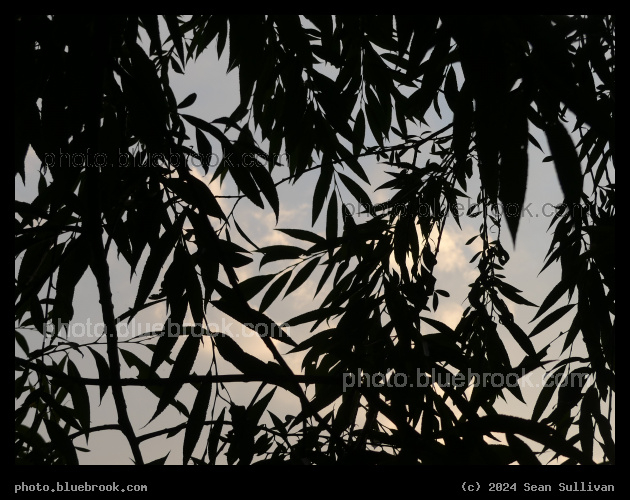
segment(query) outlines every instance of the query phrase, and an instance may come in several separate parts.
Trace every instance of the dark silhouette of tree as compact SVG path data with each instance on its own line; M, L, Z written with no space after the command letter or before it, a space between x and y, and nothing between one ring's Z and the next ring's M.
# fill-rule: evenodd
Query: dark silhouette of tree
M614 386L614 246L615 187L614 182L615 21L613 16L210 16L117 17L23 16L15 18L15 173L25 179L25 156L31 147L43 165L37 197L30 203L16 201L16 342L25 355L16 355L16 464L78 464L76 438L105 429L124 433L136 464L145 464L139 445L145 440L184 430L183 463L213 464L222 453L228 462L496 464L539 464L540 446L571 464L615 461L610 419ZM537 307L501 274L509 259L500 234L495 238L488 228L504 223L515 240L527 183L529 143L542 149L531 130L543 131L565 200L553 221L553 241L543 268L558 261L562 278ZM530 339L572 313L571 328L559 333L570 356L554 361L549 371L596 382L586 389L574 384L542 388L530 420L498 414L494 404L506 389L522 400L519 387L456 386L395 387L385 384L344 388L344 373L396 373L415 380L416 374L495 373L519 377L548 363L546 347L537 351ZM312 204L312 222L326 218L325 237L304 229L282 230L302 244L260 247L243 232L232 212L225 214L207 184L192 175L188 162L194 158L208 171L213 150L208 136L221 145L222 156L212 179L231 176L240 191L234 203L246 198L263 210L268 204L278 220L281 206L276 187L318 169ZM457 204L468 192L477 198L467 215L480 216L478 270L459 324L453 329L428 315L448 293L438 288L434 274L442 234L449 216L459 225ZM185 113L197 95L176 102L168 77L214 46L239 73L240 104L229 117L197 117ZM290 320L288 325L337 323L298 344L265 311L280 295L300 288L316 269L324 269L316 291L332 279L332 289L317 307ZM63 338L59 326L72 321L75 288L86 271L95 275L106 330L99 344L79 345ZM181 424L141 436L129 421L124 386L144 386L156 396L155 420L171 404L182 413ZM164 332L154 332L142 358L121 347L115 327L151 305L164 303L169 317ZM214 308L260 334L274 359L266 363L245 352L234 337L207 329L207 308ZM134 274L147 248L135 300L118 318L114 313L108 256L119 253ZM252 262L248 251L228 239L226 228L236 229L262 257L261 265L285 259L295 264L283 271L239 281L235 270ZM357 159L369 155L396 169L381 187L392 192L390 204L373 205L364 185L371 182ZM101 427L91 427L90 384L113 392L118 421ZM262 384L248 407L231 403L218 414L212 401L235 380ZM282 419L269 412L272 426L260 422L278 387L296 396L301 412ZM204 376L191 373L202 339L237 371L220 374L214 361ZM453 120L440 130L429 130L425 118L443 94ZM528 332L515 322L507 303L536 307L538 323ZM68 355L73 350L93 358L100 377L84 378ZM508 331L526 356L514 367L497 331ZM342 202L342 185L369 216L359 225ZM302 373L293 373L277 346L305 353ZM197 391L189 409L176 398L187 383ZM290 177L277 181L270 174L287 157ZM121 379L121 360L139 370L136 379ZM472 194L466 182L478 171L482 190ZM588 359L570 355L576 341L585 343ZM24 330L41 338L41 348L32 351ZM505 445L484 440L494 432L506 434ZM169 378L160 378L155 371L166 363L172 365ZM207 439L202 457L193 454L202 435ZM248 302L266 288L258 311ZM408 133L412 123L428 129L419 136ZM422 203L437 208L427 215L415 209ZM176 340L186 338L176 357L171 355ZM556 392L558 404L542 418ZM144 168L120 168L121 159ZM188 310L196 326L183 326ZM315 385L314 397L306 396L306 386ZM378 146L365 146L370 132ZM320 71L325 62L336 76ZM399 271L389 265L392 252Z

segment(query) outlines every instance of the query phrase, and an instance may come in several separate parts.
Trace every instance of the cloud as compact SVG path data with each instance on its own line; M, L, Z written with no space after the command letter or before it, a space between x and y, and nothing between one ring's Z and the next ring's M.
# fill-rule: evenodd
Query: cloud
M452 330L458 325L461 318L464 310L463 306L457 303L452 301L446 302L441 302L436 313L438 320L450 327Z
M441 276L445 274L444 278L454 275L465 280L471 281L475 279L477 275L474 265L470 263L471 256L478 251L476 245L467 247L465 243L469 238L469 236L459 231L455 231L445 228L441 237L435 273ZM434 252L439 236L439 233L436 227L431 235L430 240L431 248ZM393 251L390 257L390 264L391 268L399 272L400 268L396 262ZM406 261L408 270L412 267L413 262L409 253ZM422 250L424 243L421 235L419 233L419 245ZM476 242L479 246L479 250L481 250L481 243Z
M461 275L467 280L473 280L477 274L473 266L469 262L472 256L467 256L465 242L470 238L464 232L451 230L445 228L442 234L437 260L438 260L437 268L440 272L447 273L457 273Z

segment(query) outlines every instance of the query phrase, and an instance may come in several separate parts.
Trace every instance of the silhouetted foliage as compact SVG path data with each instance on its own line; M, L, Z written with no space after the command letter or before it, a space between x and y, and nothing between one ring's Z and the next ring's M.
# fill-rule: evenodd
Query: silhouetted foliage
M15 173L25 179L25 157L30 146L42 163L38 194L31 203L16 202L16 342L25 355L16 357L16 464L77 464L76 438L94 432L87 384L100 386L100 398L111 387L118 419L108 427L126 435L135 463L144 463L139 444L147 439L184 430L183 463L212 464L223 454L228 463L537 464L542 448L572 464L615 461L610 419L614 386L614 247L615 188L614 181L615 22L613 16L212 16L115 17L25 16L15 18ZM558 261L562 277L546 298L527 300L502 274L509 259L501 234L488 231L504 222L515 240L527 184L529 143L543 150L531 132L543 131L567 206L553 219L553 241L543 268ZM231 176L243 197L278 217L282 209L276 187L318 169L312 202L312 222L326 218L325 237L302 228L281 230L301 244L258 247L238 225L233 212L225 214L208 185L192 175L185 159L196 158L208 173L212 145L219 142L223 153L212 179ZM586 390L572 385L542 389L529 420L498 414L494 404L506 389L521 400L520 387L412 387L368 386L343 388L343 373L396 373L415 381L418 367L424 374L497 373L518 378L543 365L549 372L595 380ZM478 277L470 285L468 305L454 330L429 315L447 294L436 282L441 237L449 216L459 225L457 205L469 194L477 199L466 215L479 217ZM169 82L172 71L180 73L203 52L215 48L239 74L240 104L229 117L199 117L186 114L196 95L177 103ZM106 331L103 341L82 346L64 338L57 326L48 336L44 326L71 322L75 288L86 271L95 274ZM264 311L275 301L301 287L314 271L324 269L316 292L332 281L332 289L313 309L290 320L287 325L332 325L298 344ZM196 326L179 329L185 340L176 357L170 354L178 338L154 331L143 358L124 348L116 336L116 325L152 305L165 303L169 325L182 326L189 311ZM156 396L155 420L171 404L180 412L182 424L141 436L128 419L123 386L144 385ZM275 359L266 363L245 352L234 337L205 328L207 308L215 308L244 325L254 325ZM117 254L140 276L135 301L123 315L114 315L108 257ZM228 229L236 229L262 257L260 265L282 260L293 264L277 274L256 275L239 283L235 270L251 263L250 251L230 241ZM391 191L391 202L381 206L371 203L368 177L357 159L370 155L392 168L390 180L378 188ZM560 332L568 357L547 360L547 347L537 351L530 339L568 315L573 318L569 330ZM236 380L263 384L247 407L231 403L218 414L217 399ZM238 373L220 374L214 361L205 375L191 374L203 338ZM278 387L298 397L301 412L280 417L266 410ZM443 94L453 121L439 130L430 129L425 116ZM535 327L516 324L508 303L537 307ZM85 379L68 355L74 351L94 360L100 379ZM289 346L305 354L301 374L294 374L277 348ZM498 332L508 331L525 353L514 367ZM188 409L176 396L186 383L198 392ZM288 157L289 178L275 182L271 172ZM137 381L121 380L121 361L138 369ZM358 224L345 206L351 201L366 211ZM476 171L481 179L481 192L472 194L467 184ZM570 355L577 340L587 347L588 359ZM168 379L155 374L164 363L173 365ZM33 351L26 334L39 336L41 348ZM143 168L119 168L122 151L130 165L148 165ZM70 167L64 159L78 156L89 161ZM200 457L193 453L202 436L208 440ZM438 208L428 214L413 209L421 204ZM505 433L507 442L492 441L492 433ZM263 292L258 311L248 302ZM307 397L304 384L314 385L314 396ZM370 133L378 145L365 146ZM342 197L342 185L355 200ZM557 405L547 410L557 390Z

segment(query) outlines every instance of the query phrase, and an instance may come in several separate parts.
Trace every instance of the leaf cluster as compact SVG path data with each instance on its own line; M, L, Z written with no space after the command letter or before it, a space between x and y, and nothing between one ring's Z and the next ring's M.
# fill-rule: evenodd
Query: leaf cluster
M310 16L16 16L15 174L25 180L25 159L30 147L42 164L33 202L15 202L16 342L24 354L16 357L16 463L78 464L76 438L96 432L90 421L94 407L75 361L89 351L99 375L100 400L111 386L118 413L117 429L130 441L136 463L143 463L138 443L159 435L171 437L184 429L183 463L213 464L223 456L228 463L342 463L539 464L542 451L550 450L570 463L614 462L614 443L610 426L615 370L614 182L615 16ZM558 261L562 277L546 297L529 300L503 275L510 260L500 233L495 237L489 229L504 223L515 242L528 179L530 145L539 149L544 135L563 195L563 207L552 220L553 240L542 270ZM454 329L431 316L451 294L439 288L435 275L442 236L450 216L459 227L458 203L472 194L476 199L466 216L481 216L478 236L483 248L473 258L478 270L459 323ZM244 198L260 210L270 207L278 222L281 209L277 186L316 169L310 222L325 218L324 235L302 228L277 229L300 244L258 246L237 223L234 208ZM239 105L230 116L201 118L186 111L197 101L193 93L178 103L169 80L206 50L215 50L239 76ZM549 385L540 392L530 420L500 415L495 407L507 392L524 402L519 386L437 385L438 379L471 372L520 377L547 364L548 345L537 347L532 339L546 330L564 339L562 355L548 371L594 385ZM152 421L172 405L185 422L151 435L137 436L126 415L120 360L138 370L137 381L158 398ZM95 275L108 332L90 346L63 339L63 327L73 319L76 287L89 269ZM284 326L311 324L312 335L298 344L265 311L274 303L301 288L316 275L318 306L287 321ZM265 362L245 352L235 339L207 328L207 308L214 308L262 336L275 361ZM166 307L165 330L148 334L132 349L114 336L112 327L159 303ZM135 299L124 314L114 317L107 256L115 253L139 279ZM218 143L222 156L210 180L232 178L239 192L230 213L223 210L207 181L192 174L188 162L192 157L207 175ZM278 387L299 398L298 414L279 416L268 409ZM287 268L239 282L235 269L250 265L260 253L259 267L285 260ZM246 407L231 399L227 380L262 383ZM391 178L376 189L359 160L367 156L382 162ZM300 375L293 373L271 339L284 343L303 356ZM214 356L206 374L192 373L200 348L209 342ZM533 328L515 323L512 304L535 309ZM515 364L504 343L507 334L521 347L522 360ZM186 384L197 392L190 408L177 398ZM239 372L226 378L218 372L218 356ZM372 205L374 189L391 194L388 204ZM471 193L468 184L476 172L481 179L480 193ZM362 208L366 221L357 224L348 204ZM430 383L396 386L391 380L417 381L420 373ZM274 181L274 169L287 164L289 177ZM24 332L41 339L42 347L34 351ZM555 324L572 314L568 330L558 332ZM572 351L581 341L589 356L574 356ZM433 130L432 110L447 124ZM250 249L231 241L234 228ZM257 311L248 303L263 293ZM168 378L156 373L169 364ZM499 206L519 208L501 214ZM189 313L196 326L184 326ZM370 374L383 374L378 385ZM555 408L546 411L557 392ZM355 384L344 387L350 373Z

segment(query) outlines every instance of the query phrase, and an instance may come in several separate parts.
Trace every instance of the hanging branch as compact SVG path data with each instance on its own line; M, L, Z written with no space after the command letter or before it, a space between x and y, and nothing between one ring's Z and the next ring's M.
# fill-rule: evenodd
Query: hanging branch
M86 196L84 225L86 236L92 250L92 254L89 265L96 279L105 328L108 360L112 379L112 391L115 403L120 427L130 445L136 464L142 465L143 461L138 442L130 421L120 379L120 363L116 325L110 282L110 272L102 237L103 229L101 218L102 213L99 192L99 172L96 168L87 166L85 174ZM91 121L86 127L88 142L98 152L99 140L100 118L102 111L103 87L105 61L108 56L107 52L109 31L105 25L106 20L96 17L93 21L95 28L92 42L94 51L90 66L92 77Z
M207 235L217 242L213 250L219 255L219 260L223 266L231 286L234 292L237 303L235 304L239 311L240 319L243 323L248 323L256 324L260 314L251 308L240 289L238 279L233 267L227 263L227 259L221 256L222 251L216 234L208 217L204 216L202 219L206 227ZM314 417L321 426L329 430L331 436L336 436L333 432L317 412L312 407L309 401L301 387L298 379L277 349L269 335L259 335L288 378L289 385L293 389L290 391L297 395L304 411ZM203 206L201 202L201 197L207 195L206 193L201 193L197 191L197 184L191 181L191 175L188 169L185 167L179 169L180 175L192 186L195 199L197 206ZM346 447L342 439L337 439L342 447ZM286 335L283 331L279 335Z

